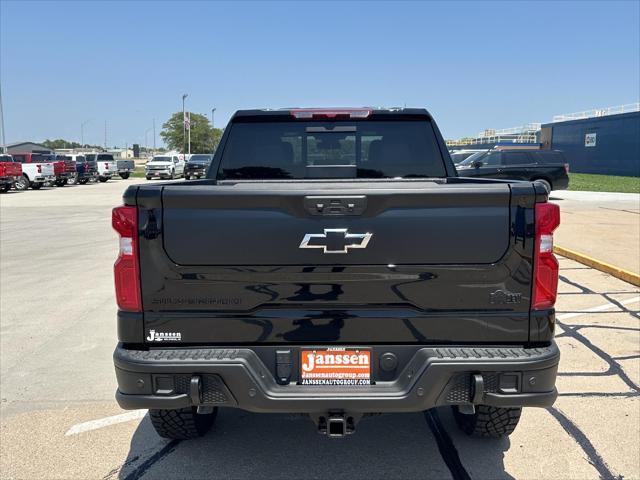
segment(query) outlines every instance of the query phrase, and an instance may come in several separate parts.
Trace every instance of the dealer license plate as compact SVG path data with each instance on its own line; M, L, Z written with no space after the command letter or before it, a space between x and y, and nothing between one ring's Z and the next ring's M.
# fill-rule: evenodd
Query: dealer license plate
M371 350L364 348L348 347L344 348L335 347L333 348L318 348L301 350L300 357L300 383L306 385L371 385Z

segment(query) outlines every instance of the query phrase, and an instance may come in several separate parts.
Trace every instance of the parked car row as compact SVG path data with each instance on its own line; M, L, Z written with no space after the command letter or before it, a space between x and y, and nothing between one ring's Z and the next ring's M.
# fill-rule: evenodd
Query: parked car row
M55 185L59 187L96 181L105 182L117 175L124 179L128 178L135 168L133 160L115 160L112 154L104 153L63 155L42 153L24 152L25 153L0 154L0 192L5 192L13 187L17 190L25 190L29 188L37 190L46 185Z
M213 155L205 154L194 154L190 156L186 162L181 156L164 154L155 156L145 164L145 176L147 180L157 177L163 179L171 179L183 177L187 180L191 179L204 177L209 166L213 158Z
M464 155L465 159L457 162L453 160L460 177L477 177L512 180L535 181L544 185L548 191L566 189L569 185L569 166L562 152L554 150L517 149L505 150L494 149L472 152L468 151L455 151L451 153L452 157L457 159Z

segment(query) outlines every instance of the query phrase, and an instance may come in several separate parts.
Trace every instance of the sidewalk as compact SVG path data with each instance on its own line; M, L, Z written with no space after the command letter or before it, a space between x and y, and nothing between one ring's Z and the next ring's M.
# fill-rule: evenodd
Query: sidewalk
M554 244L587 255L596 259L635 273L640 273L640 194L569 191L554 191L549 199L561 207L561 225L555 233Z

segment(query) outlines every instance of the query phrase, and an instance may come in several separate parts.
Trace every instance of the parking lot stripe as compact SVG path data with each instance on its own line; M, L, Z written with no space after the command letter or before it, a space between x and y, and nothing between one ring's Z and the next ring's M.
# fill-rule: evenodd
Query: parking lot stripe
M559 320L565 320L576 317L586 314L610 310L619 307L611 302L606 304L576 312L572 312L558 315L556 318ZM640 296L617 302L621 305L626 305L639 302L640 300Z
M126 413L107 417L74 425L65 434L65 436L73 435L106 427L112 425L126 422L142 418L146 415L147 410L136 410Z

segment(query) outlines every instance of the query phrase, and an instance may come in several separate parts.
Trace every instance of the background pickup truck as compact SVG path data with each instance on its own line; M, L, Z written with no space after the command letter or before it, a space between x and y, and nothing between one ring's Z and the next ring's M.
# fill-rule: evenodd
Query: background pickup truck
M503 179L535 181L543 184L548 191L567 189L569 184L569 165L561 151L547 150L491 150L483 152L475 153L456 165L460 176L467 177L479 177Z
M125 409L149 408L151 420L160 436L188 439L205 433L213 423L219 405L257 412L297 412L310 414L319 432L337 437L352 433L362 416L383 412L416 412L440 406L452 406L459 426L470 435L507 436L516 427L523 406L542 407L553 405L559 352L553 338L558 264L552 252L552 235L559 222L559 211L541 185L529 182L458 178L437 126L425 109L298 109L282 111L240 110L230 120L205 180L130 186L124 194L124 205L113 209L112 224L120 236L120 252L114 268L118 314L119 343L114 353L119 403Z
M70 183L75 184L77 179L76 164L75 160L71 156L56 154L52 154L44 156L54 166L55 186L62 187Z
M117 160L117 165L118 175L123 179L127 179L135 170L135 164L134 160L123 159L121 160Z
M46 184L55 181L54 166L49 161L45 154L25 152L26 153L16 153L12 154L13 160L22 164L22 177L15 181L15 188L18 190L25 190L30 187L36 191Z
M107 181L111 178L117 174L117 163L114 159L113 154L99 153L97 154L86 154L86 160L90 162L95 162L96 164L98 176L98 180L103 183Z
M4 193L11 189L16 181L22 177L22 171L21 164L14 161L11 155L0 154L0 193Z

